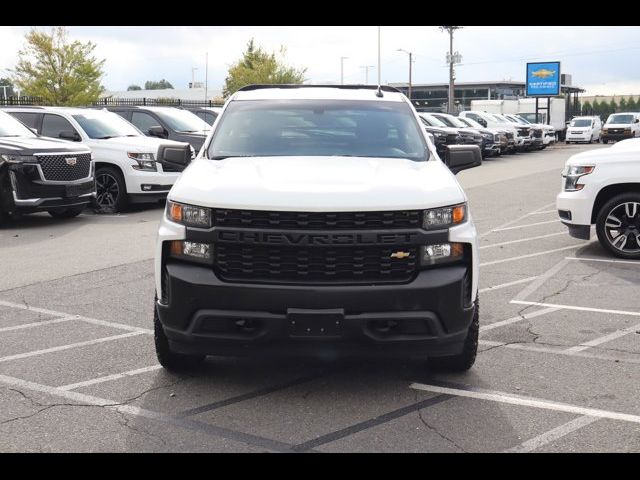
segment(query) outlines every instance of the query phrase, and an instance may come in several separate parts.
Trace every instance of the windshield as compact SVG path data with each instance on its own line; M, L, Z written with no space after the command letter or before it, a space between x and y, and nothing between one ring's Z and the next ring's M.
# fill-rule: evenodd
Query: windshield
M118 115L107 111L99 110L94 111L88 111L85 113L72 115L90 139L106 139L118 137L135 136L144 136L138 129Z
M470 118L466 117L458 117L458 120L464 123L470 127L480 129L484 129L486 128L474 120Z
M629 124L634 123L634 116L629 114L618 114L614 115L611 115L607 121L607 124Z
M428 151L424 137L409 105L399 102L324 100L291 100L273 101L257 100L231 102L220 119L208 151L209 158L216 159L247 156L343 156L401 158L419 161L428 160Z
M510 123L506 119L496 114L493 114L492 117L496 119L496 121L500 122L501 123Z
M0 111L0 137L37 137L32 131L19 121L14 118L8 114Z
M174 109L153 110L172 130L181 133L187 133L208 131L210 129L210 125L196 115L186 110Z
M449 126L459 128L468 128L467 125L462 122L457 118L452 116L438 116L437 118L448 124Z
M420 114L424 121L428 123L430 126L437 127L448 127L448 125L439 119L429 114Z
M523 114L518 114L513 117L517 118L520 121L525 124L531 124L532 122L528 119L523 116Z
M529 123L520 118L515 115L510 115L505 117L507 118L507 119L514 122L519 124L528 125Z
M570 126L575 127L591 127L592 123L592 119L576 119L571 122Z

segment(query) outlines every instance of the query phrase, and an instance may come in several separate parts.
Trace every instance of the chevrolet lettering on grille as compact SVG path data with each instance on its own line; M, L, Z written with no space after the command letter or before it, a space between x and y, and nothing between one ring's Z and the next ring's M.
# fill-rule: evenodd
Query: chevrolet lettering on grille
M216 234L216 241L221 242L278 245L295 245L299 246L328 245L384 245L415 244L418 234L411 232L378 233L374 232L348 233L344 232L327 234L287 232L242 231L218 230Z

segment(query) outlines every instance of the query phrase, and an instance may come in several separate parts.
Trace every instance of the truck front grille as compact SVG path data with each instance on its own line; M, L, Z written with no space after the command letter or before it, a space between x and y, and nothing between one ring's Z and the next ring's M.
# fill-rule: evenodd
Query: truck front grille
M89 177L91 168L91 153L86 153L78 154L70 153L68 154L40 155L36 155L44 176L44 180L49 181L74 181L83 179Z
M276 283L355 283L396 282L409 281L418 270L418 247L399 247L380 246L362 247L347 246L339 247L283 247L224 244L216 244L214 268L219 277L227 281L269 282ZM403 258L395 258L391 255L400 251L410 254Z
M303 230L347 230L370 229L391 229L420 228L422 220L422 211L418 210L406 211L358 212L291 212L219 209L215 209L213 213L215 226L284 230L296 229Z

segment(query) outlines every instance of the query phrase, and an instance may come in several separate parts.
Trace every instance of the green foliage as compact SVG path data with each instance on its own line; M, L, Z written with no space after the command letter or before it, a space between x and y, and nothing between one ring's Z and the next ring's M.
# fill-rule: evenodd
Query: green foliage
M627 101L627 110L631 112L635 112L638 108L638 105L633 97L629 97L629 98Z
M8 87L6 88L0 88L0 96L5 97L14 96L15 94L13 84L9 78L0 78L0 87Z
M613 97L609 103L609 109L608 114L615 113L618 111L618 106Z
M260 47L256 47L252 38L248 43L242 58L232 65L229 69L223 90L223 96L226 98L244 86L254 84L303 84L307 68L299 69L284 64L285 47L281 47L278 57L275 53L268 53Z
M585 115L591 115L593 111L593 107L589 101L586 101L582 106L582 113Z
M165 80L166 79L162 79L159 81L146 81L145 84L144 89L147 90L170 89L174 89L174 88L171 83Z
M71 106L89 104L97 100L103 89L100 82L104 74L103 67L105 60L98 60L93 54L96 45L91 42L69 41L65 27L54 27L50 35L33 29L25 36L26 47L18 52L18 62L12 71L14 84L19 87L24 95L40 97L45 104Z
M138 85L134 84L133 84L127 88L127 91L138 91L143 89Z
M627 111L628 107L628 105L627 100L623 97L619 100L618 108L620 112L624 112Z

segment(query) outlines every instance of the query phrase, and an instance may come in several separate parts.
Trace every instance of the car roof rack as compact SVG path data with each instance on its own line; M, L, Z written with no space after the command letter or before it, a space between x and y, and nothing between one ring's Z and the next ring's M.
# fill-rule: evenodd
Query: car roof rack
M377 91L382 91L402 93L401 91L394 87L386 85L359 85L355 84L343 85L321 84L314 84L310 85L306 84L255 84L253 85L248 85L241 88L237 91L247 91L276 88L285 89L310 88L335 88L349 90L359 90L363 89Z

